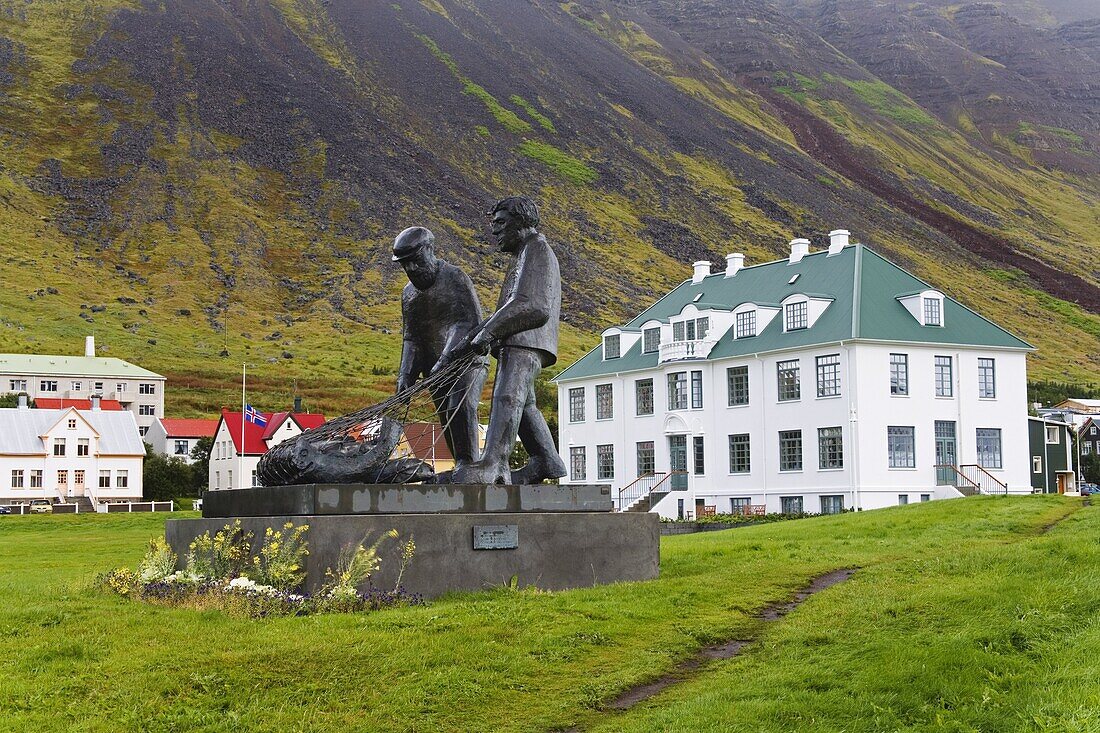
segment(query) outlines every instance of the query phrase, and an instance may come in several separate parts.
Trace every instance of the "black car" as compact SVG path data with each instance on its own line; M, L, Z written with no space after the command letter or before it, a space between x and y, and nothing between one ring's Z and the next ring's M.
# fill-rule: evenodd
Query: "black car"
M0 515L7 515L12 513L12 509L8 506L0 505Z

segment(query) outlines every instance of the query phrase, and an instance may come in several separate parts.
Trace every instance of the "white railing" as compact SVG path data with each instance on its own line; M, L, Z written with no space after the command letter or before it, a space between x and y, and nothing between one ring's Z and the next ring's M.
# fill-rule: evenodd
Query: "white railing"
M704 340L676 341L659 344L659 362L692 359L705 359L717 342L709 339Z
M984 494L1008 494L1008 485L977 464L963 464L959 468L962 475L978 486L980 492Z

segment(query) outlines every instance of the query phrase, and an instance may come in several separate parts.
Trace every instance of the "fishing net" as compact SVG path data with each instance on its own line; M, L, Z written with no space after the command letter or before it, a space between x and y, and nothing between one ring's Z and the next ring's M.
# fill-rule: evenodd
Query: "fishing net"
M277 445L264 454L257 467L257 478L263 487L306 483L403 483L432 481L435 471L426 463L414 457L391 457L408 423L428 423L421 430L431 430L435 440L435 422L442 417L442 431L447 430L458 414L458 410L448 410L437 416L437 405L456 405L462 403L472 390L479 389L483 380L467 378L474 369L485 369L484 358L474 354L466 354L451 361L439 370L383 401L334 419ZM420 435L407 435L411 441Z

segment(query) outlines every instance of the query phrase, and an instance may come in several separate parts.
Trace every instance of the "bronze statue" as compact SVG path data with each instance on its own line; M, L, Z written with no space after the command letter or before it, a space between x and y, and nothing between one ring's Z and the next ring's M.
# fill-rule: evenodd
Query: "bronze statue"
M498 202L489 213L492 233L502 251L515 257L504 279L496 312L476 328L452 354L468 351L483 355L491 352L497 358L498 365L484 450L479 461L455 468L453 478L454 483L536 483L566 475L566 467L558 455L546 421L536 406L534 380L541 369L556 363L561 295L560 271L557 259L544 236L536 230L540 222L536 204L528 197L509 197ZM511 473L507 462L517 435L530 456L529 464Z
M448 352L453 352L482 321L482 311L471 280L461 269L434 256L434 234L424 227L410 227L399 234L393 245L393 260L400 263L410 280L402 292L403 344L396 391L401 392L432 372ZM488 371L486 358L482 357L472 367L453 380L448 380L430 391L448 445L458 467L478 459L478 423L477 406Z

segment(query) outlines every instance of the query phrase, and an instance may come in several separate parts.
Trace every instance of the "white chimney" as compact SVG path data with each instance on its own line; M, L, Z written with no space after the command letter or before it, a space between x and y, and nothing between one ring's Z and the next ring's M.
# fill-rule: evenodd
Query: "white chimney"
M97 394L94 394L90 396L91 410L95 411L99 411L101 408L101 395Z
M95 357L95 340L93 335L88 335L90 336L86 336L85 343L85 357Z
M17 400L18 409L29 409L28 396L26 392L22 392L18 394L18 402Z
M711 263L708 261L696 261L693 265L693 272L692 283L700 283L704 278L710 274L710 267Z
M726 255L727 266L725 273L725 277L732 277L736 275L738 271L744 267L744 253L731 253Z
M832 230L829 234L830 241L829 252L830 255L838 254L844 247L848 246L850 233L847 229Z
M794 264L798 262L809 253L810 241L807 239L797 238L790 241L790 245L791 251L789 263Z

